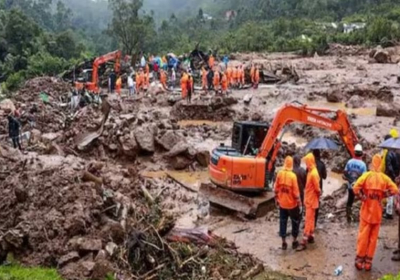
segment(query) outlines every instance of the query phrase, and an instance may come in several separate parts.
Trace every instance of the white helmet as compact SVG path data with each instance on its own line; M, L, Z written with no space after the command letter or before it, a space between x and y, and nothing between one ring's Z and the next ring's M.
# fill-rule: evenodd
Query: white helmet
M361 145L359 144L358 143L355 147L355 152L363 152L363 149Z

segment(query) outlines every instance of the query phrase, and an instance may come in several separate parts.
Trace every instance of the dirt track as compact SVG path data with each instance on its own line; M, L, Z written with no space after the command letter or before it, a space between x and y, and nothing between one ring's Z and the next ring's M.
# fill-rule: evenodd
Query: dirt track
M341 187L340 173L349 156L343 150L324 155L329 168L333 171L325 184L322 221L322 228L317 231L316 239L317 244L305 252L295 253L290 250L284 254L280 250L277 214L272 213L255 221L242 221L232 214L213 211L208 215L206 204L196 193L200 181L207 181L208 152L221 143L229 144L233 120L255 120L270 121L276 112L283 104L297 101L310 106L345 110L349 115L360 136L369 159L379 143L394 125L395 117L376 117L377 107L389 106L400 101L399 86L397 79L398 66L394 64L369 64L367 55L302 58L285 54L275 54L265 57L237 56L248 62L251 58L262 64L287 64L295 67L300 79L296 84L290 82L279 85L261 85L259 89L234 90L228 98L194 95L194 106L188 106L179 101L172 106L166 93L158 95L151 91L149 96L119 101L114 95L109 98L111 111L100 136L82 149L77 148L76 140L83 132L97 130L101 124L102 114L97 108L87 107L71 120L66 112L56 108L41 105L34 140L27 150L47 162L51 162L56 158L76 158L75 162L82 165L66 178L57 173L75 169L72 165L54 173L53 184L67 186L73 184L82 195L67 194L70 201L63 201L64 207L56 212L67 216L68 220L90 222L87 232L91 238L102 238L103 245L114 240L102 235L107 225L104 221L109 213L93 217L91 212L105 211L106 205L95 205L96 199L101 199L102 193L94 193L86 199L92 203L86 210L73 205L71 201L85 198L88 183L83 184L77 179L93 159L107 164L96 176L102 177L108 188L119 192L135 203L137 196L144 196L138 189L130 190L130 185L147 184L152 195L160 196L163 211L179 216L178 225L189 227L196 225L207 226L219 235L235 242L240 252L252 254L273 269L290 275L306 277L310 279L331 279L336 266L344 265L343 279L374 279L386 273L398 271L397 265L390 261L391 248L395 247L397 222L384 223L371 277L367 274L357 273L353 267L356 239L357 225L347 226L342 213L329 220L326 215L337 210L335 204L345 196L342 192L334 192ZM34 235L36 248L29 252L17 248L21 255L21 260L28 264L55 265L69 250L62 249L73 237L83 233L68 232L69 226L61 224L53 237L39 235L49 228L48 222L53 220L60 221L59 215L42 222L38 216L31 216L29 204L23 204L27 213L22 216L15 204L5 207L17 218L5 228L10 231L21 222L31 219L41 221ZM322 135L335 136L333 132L292 124L282 140L287 143L280 154L278 164L287 152L297 151L304 154L301 148L313 137ZM9 192L13 187L31 183L29 176L1 186ZM37 100L29 88L22 91L18 101ZM6 122L1 122L0 129L2 145L6 145ZM165 171L175 171L170 175L193 190L189 191L167 177ZM43 170L49 170L42 161L40 167L31 167L36 177ZM49 190L45 184L38 186L38 191L50 196ZM68 214L73 207L78 207L81 218ZM34 202L40 214L52 210L38 205L35 198ZM82 258L79 262L96 262L93 255ZM13 161L20 172L26 172L20 161ZM247 95L253 97L247 106L242 99ZM49 257L41 259L43 252L50 249ZM15 198L11 191L5 200ZM10 176L6 168L1 175ZM141 199L139 207L145 207ZM121 222L122 217L118 216L116 221ZM25 124L25 131L30 128Z

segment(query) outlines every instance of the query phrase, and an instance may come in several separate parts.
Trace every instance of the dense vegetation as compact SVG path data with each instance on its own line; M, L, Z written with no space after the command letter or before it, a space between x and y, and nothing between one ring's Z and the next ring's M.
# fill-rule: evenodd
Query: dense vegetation
M135 54L139 52L164 54L168 52L183 53L191 51L198 42L203 50L213 49L223 53L241 51L300 51L305 54L322 53L331 41L346 44L390 45L400 38L400 0L217 0L73 0L0 0L0 80L3 88L14 89L25 79L40 74L56 74L69 67L78 61L119 48L128 54ZM345 23L366 23L365 28L344 34ZM231 10L235 11L235 16L227 20L225 14Z

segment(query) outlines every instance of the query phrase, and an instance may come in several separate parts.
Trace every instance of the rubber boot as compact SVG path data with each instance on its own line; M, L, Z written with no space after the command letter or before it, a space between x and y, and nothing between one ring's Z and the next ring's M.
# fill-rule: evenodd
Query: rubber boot
M347 222L350 223L352 222L352 211L351 207L346 207L346 214Z

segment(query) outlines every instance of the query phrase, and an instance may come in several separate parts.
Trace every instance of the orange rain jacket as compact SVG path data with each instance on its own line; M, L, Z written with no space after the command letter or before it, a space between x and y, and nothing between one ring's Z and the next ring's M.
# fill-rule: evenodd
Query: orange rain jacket
M223 91L227 91L228 87L228 81L227 76L226 74L222 74L221 85Z
M220 75L219 71L215 70L214 72L214 76L213 83L215 88L217 89L219 87L220 81Z
M188 90L187 86L188 78L189 80L188 74L185 73L182 75L181 82L182 97L184 100L187 96Z
M255 83L255 68L253 64L251 67L250 74L252 83Z
M362 205L360 215L361 219L370 224L380 224L382 217L382 201L385 197L397 194L399 191L395 183L386 175L380 171L382 160L381 155L375 155L372 160L370 171L363 174L356 182L353 188L354 193L362 199Z
M211 70L213 68L215 63L215 59L213 55L210 55L209 58L208 63Z
M233 72L231 67L228 67L226 71L226 75L228 80L228 83L231 83Z
M275 183L275 193L280 207L284 209L294 209L299 205L300 201L300 194L296 175L293 171L293 158L289 156L285 158L284 167L278 174Z
M142 88L144 87L144 83L145 79L144 74L143 72L140 72L136 74L136 90L137 92Z
M202 71L202 87L203 89L207 89L208 83L207 77L208 73L208 72L203 66Z
M317 209L319 206L319 198L321 194L320 183L320 178L316 165L315 159L313 154L309 152L304 158L308 171L305 189L305 207L308 208Z
M165 71L162 70L160 73L160 81L163 87L166 88L167 88L167 76L165 72Z

